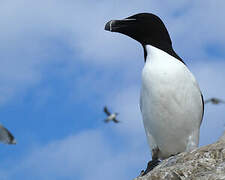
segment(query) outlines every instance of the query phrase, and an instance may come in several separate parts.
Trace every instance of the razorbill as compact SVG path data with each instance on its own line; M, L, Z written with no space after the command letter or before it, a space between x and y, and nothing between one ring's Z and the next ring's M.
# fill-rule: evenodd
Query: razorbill
M218 104L223 103L224 105L225 101L224 100L217 98L211 98L204 101L205 104L212 102L210 103L214 104Z
M145 64L142 73L142 84L140 102L140 107L143 119L144 126L149 145L152 151L152 161L149 162L148 167L145 173L152 169L157 164L159 159L164 159L185 151L190 151L197 147L199 142L199 131L203 116L204 108L203 98L197 82L194 76L189 70L181 58L177 55L173 49L171 40L168 32L164 24L160 18L153 14L147 13L140 13L121 20L110 20L105 26L105 30L121 33L134 39L143 45Z
M106 123L107 123L111 121L113 121L115 123L119 123L119 122L116 118L118 114L119 113L110 113L107 107L105 105L104 110L104 111L108 117L103 121Z
M16 144L16 141L14 137L9 131L9 130L4 127L4 126L0 124L0 142L2 142L6 144Z

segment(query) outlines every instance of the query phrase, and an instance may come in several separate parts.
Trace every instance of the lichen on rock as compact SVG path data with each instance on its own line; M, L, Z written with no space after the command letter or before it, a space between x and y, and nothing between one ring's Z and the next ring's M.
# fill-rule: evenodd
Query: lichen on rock
M225 180L225 132L224 135L216 142L212 144L205 146L201 147L190 152L184 152L177 155L164 160L156 167L146 175L137 177L133 180Z

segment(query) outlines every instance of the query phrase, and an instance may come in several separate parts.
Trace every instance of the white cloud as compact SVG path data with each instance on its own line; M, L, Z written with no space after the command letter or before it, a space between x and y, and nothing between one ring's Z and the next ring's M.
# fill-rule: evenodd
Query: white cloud
M7 180L23 177L23 179L61 179L82 179L86 180L90 179L106 179L113 180L116 178L130 179L139 173L137 172L130 172L131 169L137 169L138 164L140 166L143 161L145 152L142 148L136 149L129 148L132 141L126 144L129 146L122 150L116 150L109 141L110 139L105 138L106 134L100 130L91 130L75 135L69 136L64 139L52 142L42 147L38 147L32 152L15 163L14 164L15 166L0 171L0 174L3 174Z
M116 127L112 132L128 143L125 149L118 149L118 154L114 152L117 148L112 146L111 137L105 137L106 133L98 130L94 131L87 131L77 135L73 135L64 139L52 142L36 149L29 154L18 160L16 165L0 172L7 179L14 179L19 176L27 176L27 180L34 176L38 179L70 178L79 177L83 179L126 179L132 168L136 170L133 175L137 173L137 165L144 166L143 161L147 161L148 150L138 104L139 100L140 75L143 57L141 46L134 41L122 35L104 31L104 25L108 20L126 17L137 12L155 12L165 21L174 42L175 49L183 56L185 61L197 77L205 97L218 96L223 98L225 90L224 81L224 64L221 59L214 58L212 53L210 58L210 52L206 52L205 47L211 43L224 44L224 28L225 24L221 17L224 17L223 1L214 2L208 1L188 2L184 0L172 3L168 0L162 7L162 3L150 1L129 1L129 6L127 6L128 1L121 2L117 1L104 2L82 1L32 1L24 0L19 2L3 1L0 6L1 24L0 35L1 58L0 65L0 103L6 102L15 95L24 93L27 89L40 83L46 75L42 72L47 68L52 69L48 66L55 63L65 63L65 71L72 72L75 63L63 60L57 60L51 50L55 48L51 41L53 39L63 41L68 48L74 49L75 61L82 59L84 64L91 68L99 68L120 69L111 74L106 71L102 73L102 78L98 79L97 72L91 71L76 77L76 88L82 87L78 91L82 92L91 87L95 87L91 90L98 92L98 95L103 94L105 101L112 106L112 110L119 111L119 117L122 122L120 126ZM201 144L207 144L217 139L223 129L223 106L214 106L208 105L206 110L201 132ZM110 97L105 99L106 89L110 91L112 85L106 82L116 77L120 76L122 71L121 81L115 82L113 90L109 93ZM101 87L105 85L110 87Z
M216 3L209 1L205 1L191 2L184 0L174 3L170 1L164 2L164 6L159 2L142 0L141 2L129 1L129 7L126 1L122 2L112 1L108 2L104 1L99 2L85 1L66 1L62 2L50 0L44 1L32 1L24 0L19 2L3 1L0 7L0 14L2 18L0 21L1 28L0 33L1 40L0 45L1 49L0 76L1 85L0 90L1 94L0 99L0 103L7 102L12 97L39 83L43 80L43 70L52 63L60 63L56 59L54 51L48 50L55 48L53 43L49 43L53 38L63 42L68 48L72 48L76 57L83 59L85 63L112 65L118 64L122 61L128 63L133 59L138 59L142 53L141 46L134 41L122 35L117 34L104 31L104 25L108 20L126 17L132 14L140 12L152 12L158 14L165 22L174 40L174 46L183 57L188 60L208 56L205 52L205 46L213 42L223 46L225 37L223 31L225 24L222 18L224 14L223 8L224 2L220 0ZM65 64L69 68L72 63L62 59L60 62ZM53 58L55 62L51 62Z
M150 155L143 127L138 105L139 101L139 86L131 85L112 92L106 101L110 104L111 111L116 111L120 113L118 118L122 121L120 125L110 124L100 127L103 129L88 130L49 143L49 144L37 147L26 155L12 163L10 167L6 169L1 169L0 174L3 174L7 180L22 176L24 180L33 177L40 179L81 179L85 180L102 178L111 180L116 179L131 179L138 175L139 171L144 168ZM199 81L205 95L210 97L214 95L222 98L225 86L221 86L220 82L223 81L224 73L223 71L224 63L220 61L208 62L201 61L194 64L190 67ZM222 115L225 108L222 106L215 106L207 105L204 119L201 131L201 144L207 144L215 141L223 130L221 126L223 123ZM208 76L207 80L204 76ZM215 88L212 88L212 83ZM219 82L215 81L216 78Z

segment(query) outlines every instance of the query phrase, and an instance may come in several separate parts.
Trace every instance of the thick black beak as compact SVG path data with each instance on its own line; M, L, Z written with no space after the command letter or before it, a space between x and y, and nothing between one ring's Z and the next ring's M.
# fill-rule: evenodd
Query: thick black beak
M112 20L106 23L105 28L105 30L113 32L121 32L121 34L124 30L125 29L133 24L134 24L135 20L136 19L125 19L121 20Z
M110 31L114 32L113 31L113 27L115 23L115 20L110 20L112 21L107 22L105 26L105 30Z

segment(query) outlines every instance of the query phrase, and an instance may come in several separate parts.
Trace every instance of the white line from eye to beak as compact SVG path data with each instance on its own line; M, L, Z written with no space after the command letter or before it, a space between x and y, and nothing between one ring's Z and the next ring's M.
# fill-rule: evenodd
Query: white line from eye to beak
M128 21L137 20L135 19L124 19L122 20Z
M112 31L112 23L115 21L113 20L111 21L110 22L110 31Z

